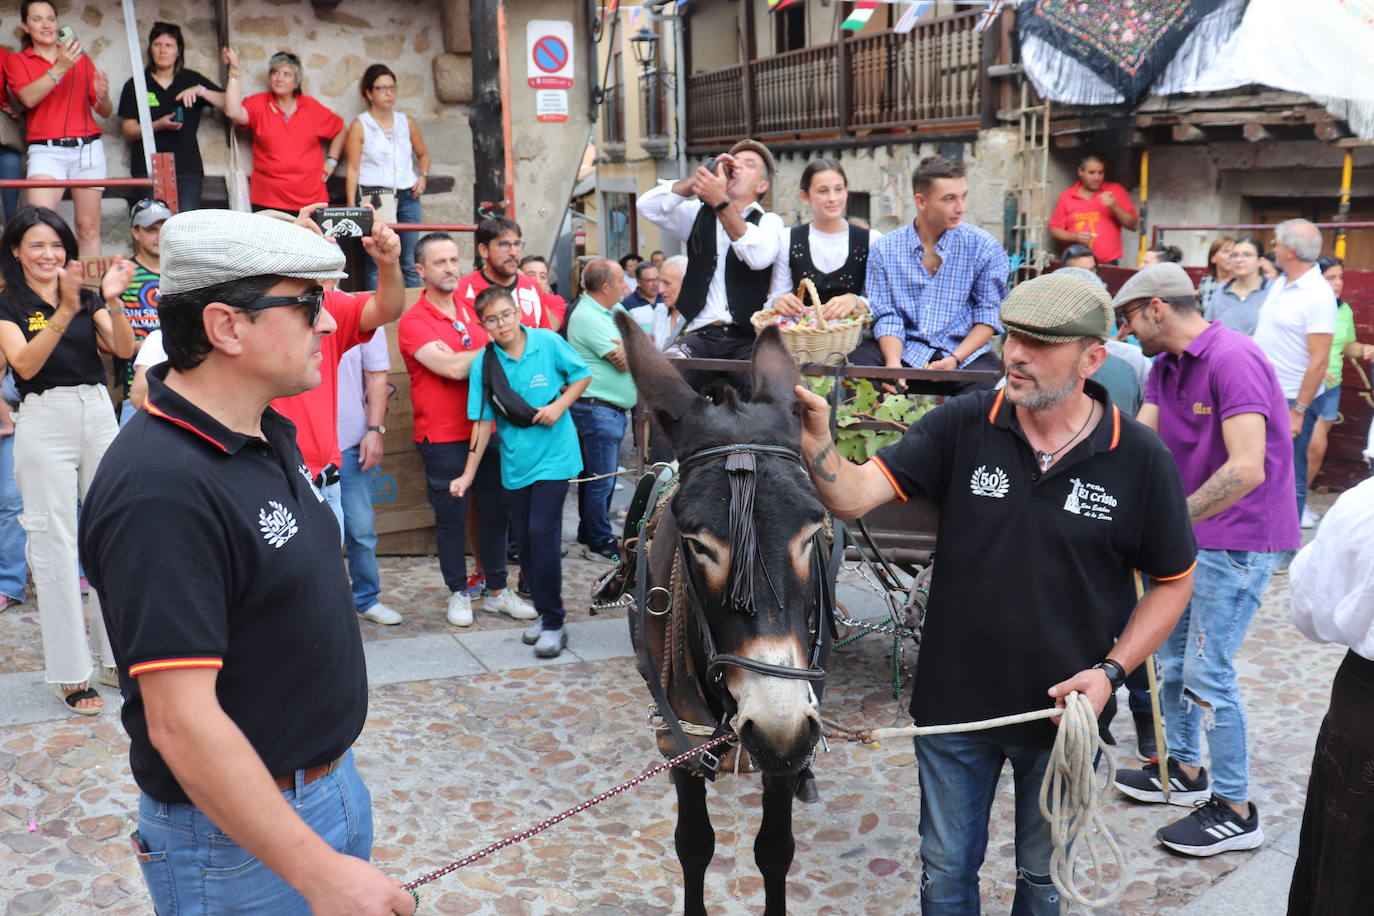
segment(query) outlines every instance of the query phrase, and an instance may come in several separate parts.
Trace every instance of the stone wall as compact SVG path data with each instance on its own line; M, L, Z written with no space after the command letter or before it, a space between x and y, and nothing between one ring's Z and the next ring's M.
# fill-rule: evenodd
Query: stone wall
M266 90L267 60L280 49L300 55L305 75L303 90L351 122L365 107L357 86L363 71L372 62L384 62L398 74L399 106L420 126L432 157L431 175L452 177L453 191L425 196L424 219L433 222L470 222L472 218L472 147L467 105L442 103L436 95L435 60L447 51L470 51L466 0L416 3L411 0L347 0L334 10L316 8L305 0L234 0L229 5L229 33L243 64L245 94ZM577 0L529 0L510 12L509 44L517 197L532 251L549 248L586 138L586 45L576 48L579 84L570 93L571 116L567 124L536 124L533 93L525 84L525 23L531 18L581 19ZM96 65L110 76L113 103L132 73L120 6L107 0L85 0L74 4L59 2L60 22L74 26ZM179 23L186 39L186 65L218 82L222 74L210 4L204 0L140 0L135 4L141 49L154 20ZM224 175L230 162L223 118L216 113L202 119L199 139L207 175ZM105 250L118 251L128 248L127 213L121 201L107 199L104 208ZM121 140L117 115L104 121L110 176L129 175L127 145ZM20 46L15 15L3 18L3 43L12 50Z

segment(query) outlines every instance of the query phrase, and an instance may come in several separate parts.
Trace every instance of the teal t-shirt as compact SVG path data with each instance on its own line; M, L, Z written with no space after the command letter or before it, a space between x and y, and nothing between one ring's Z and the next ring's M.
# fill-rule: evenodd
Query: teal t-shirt
M617 368L603 356L618 347L621 335L613 320L613 312L626 310L619 303L609 310L585 294L571 314L567 331L567 340L590 369L592 381L584 393L585 397L600 399L626 409L633 407L637 400L637 389L630 373Z
M503 486L508 489L520 489L542 480L569 480L582 471L580 446L573 420L566 411L551 427L538 424L527 427L514 426L501 417L495 417L500 439ZM520 359L514 360L498 346L495 352L513 390L521 395L531 407L539 408L557 399L566 385L588 377L590 369L561 336L549 329L525 328L526 346ZM482 373L484 359L480 357L473 362L470 371L468 413L471 420L491 420L495 414L483 397Z

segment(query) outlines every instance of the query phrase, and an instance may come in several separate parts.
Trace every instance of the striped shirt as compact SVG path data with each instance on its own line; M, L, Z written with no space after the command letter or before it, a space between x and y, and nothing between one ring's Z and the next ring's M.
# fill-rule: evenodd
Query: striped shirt
M902 362L918 368L952 353L976 323L989 325L1000 334L999 309L1008 289L1009 261L999 242L985 230L963 222L944 233L934 247L943 261L934 276L924 267L925 246L911 222L873 242L869 255L865 291L874 320L874 337L895 337L903 340ZM961 368L989 349L986 344L965 357Z

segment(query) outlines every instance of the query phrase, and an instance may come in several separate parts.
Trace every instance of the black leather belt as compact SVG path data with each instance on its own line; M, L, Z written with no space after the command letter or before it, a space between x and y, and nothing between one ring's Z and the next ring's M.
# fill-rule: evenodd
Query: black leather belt
M372 186L364 186L359 188L358 192L359 196L388 195L394 195L398 193L398 189L390 187Z
M622 412L628 409L601 399L589 397L580 397L577 402L592 406L603 407Z
M320 489L340 482L340 469L331 462L322 468L321 472L314 477L313 481L316 487Z
M58 138L52 139L31 141L37 145L44 145L56 147L73 148L77 148L92 143L97 140L101 139L101 134L96 134L78 138Z

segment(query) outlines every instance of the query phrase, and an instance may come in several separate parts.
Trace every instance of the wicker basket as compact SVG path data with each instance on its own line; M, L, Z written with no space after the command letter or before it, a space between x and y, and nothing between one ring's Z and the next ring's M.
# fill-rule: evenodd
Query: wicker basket
M779 328L783 342L799 361L835 365L843 363L848 354L857 346L864 329L872 319L866 308L860 307L857 320L848 320L842 325L834 321L828 321L823 317L821 303L813 282L808 278L802 280L797 294L805 301L809 298L816 326L783 325ZM779 316L775 310L765 309L757 312L751 317L751 323L758 334L767 326L776 323Z

